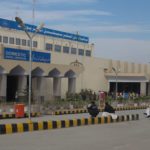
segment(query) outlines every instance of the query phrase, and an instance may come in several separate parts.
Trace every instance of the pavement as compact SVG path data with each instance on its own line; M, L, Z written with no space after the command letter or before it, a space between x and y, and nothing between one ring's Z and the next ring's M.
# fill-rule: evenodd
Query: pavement
M54 130L50 130L31 132L15 134L0 135L0 149L3 150L28 150L26 149L33 150L67 150L65 149L72 150L99 150L97 149L106 150L133 150L142 150L149 149L150 135L150 118L145 118L143 114L143 110L134 110L136 111L120 112L115 112L120 114L139 113L140 115L140 120L136 121L123 122L119 123L105 124L95 125L83 126L71 128L66 128ZM67 118L72 117L81 117L89 115L87 114L74 114L76 115L52 116L45 116L41 118L33 118L36 119L57 119L67 117ZM5 120L0 120L3 121Z

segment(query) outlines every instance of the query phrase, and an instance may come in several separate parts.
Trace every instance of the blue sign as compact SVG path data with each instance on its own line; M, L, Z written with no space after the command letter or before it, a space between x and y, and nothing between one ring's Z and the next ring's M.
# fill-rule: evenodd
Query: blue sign
M42 28L38 33L44 35L51 36L59 38L67 39L70 40L77 41L85 43L89 43L89 39L88 37L75 34L73 34L65 32L54 30L46 28ZM22 28L16 23L18 22L13 21L0 18L0 26L3 27L9 28L11 29L22 30ZM28 32L35 32L36 28L36 26L28 24L25 24L26 28Z
M4 59L19 60L25 61L29 61L29 51L25 50L20 50L12 48L4 48Z
M29 61L29 50L22 50L11 48L4 48L4 59L18 60L25 61ZM32 51L32 61L35 62L50 63L51 61L51 55L50 53L46 53L34 51Z
M50 59L51 61L50 57L51 57L50 53L46 53L34 51L32 51L32 61L35 62L49 63L50 63Z

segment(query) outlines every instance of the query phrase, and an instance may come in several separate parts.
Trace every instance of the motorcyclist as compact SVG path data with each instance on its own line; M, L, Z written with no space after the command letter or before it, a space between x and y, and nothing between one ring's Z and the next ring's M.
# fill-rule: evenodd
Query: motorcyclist
M97 106L93 100L87 107L89 113L92 117L96 117L98 115L99 111L98 107Z
M107 101L105 104L104 112L113 113L115 113L115 109L110 105L109 105Z
M105 105L104 112L103 110L102 116L104 117L111 116L113 120L114 119L117 119L118 116L115 114L115 110L112 106L107 103L109 102L106 102Z

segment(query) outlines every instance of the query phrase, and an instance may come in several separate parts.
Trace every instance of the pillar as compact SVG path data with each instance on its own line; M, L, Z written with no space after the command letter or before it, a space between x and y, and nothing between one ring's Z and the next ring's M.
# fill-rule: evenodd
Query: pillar
M61 96L61 78L57 77L54 77L53 80L53 96L57 98L60 98Z
M141 82L140 85L140 94L144 96L146 95L146 82Z
M37 98L39 99L37 99L40 103L44 102L44 97L45 93L44 95L45 88L44 90L45 86L44 88L45 84L45 81L44 83L45 79L44 77L37 77Z
M18 76L18 85L17 89L18 93L18 100L21 101L27 101L28 99L28 94L27 81L27 76Z
M5 74L1 74L3 75L0 75L0 101L6 101L6 91L7 87L6 89L7 85L7 76Z
M68 78L68 92L74 94L76 91L76 78Z
M148 92L149 93L147 93L149 97L150 95L150 82L148 82L148 90L147 88Z

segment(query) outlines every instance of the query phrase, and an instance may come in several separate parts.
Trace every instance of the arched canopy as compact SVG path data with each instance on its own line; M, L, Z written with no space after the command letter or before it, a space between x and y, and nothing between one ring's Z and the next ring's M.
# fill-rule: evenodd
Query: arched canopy
M39 67L35 68L32 72L32 76L36 76L34 77L39 76L37 77L41 76L45 76L43 69L42 69Z
M10 73L8 74L13 75L27 75L27 73L26 73L24 68L23 68L19 65L15 67L10 71Z
M7 73L6 72L3 67L0 66L0 75Z
M61 76L61 72L56 68L53 69L53 70L49 72L48 76L51 77L60 77Z
M71 70L70 70L65 73L65 77L71 78L75 78L76 76L75 72Z

